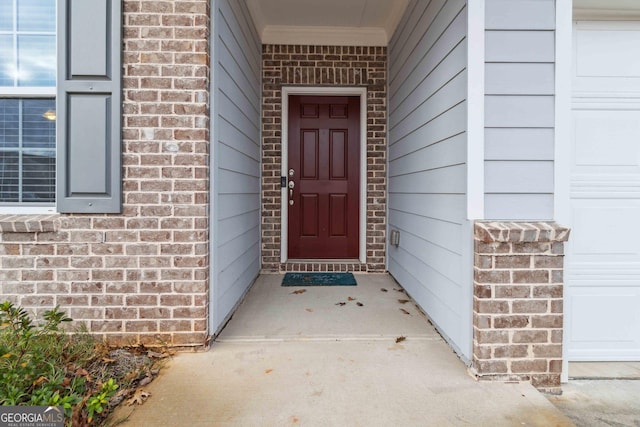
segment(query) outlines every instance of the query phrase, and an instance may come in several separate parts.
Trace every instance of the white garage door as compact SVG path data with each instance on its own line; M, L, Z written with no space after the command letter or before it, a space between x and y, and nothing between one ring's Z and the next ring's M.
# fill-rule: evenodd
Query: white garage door
M574 27L573 138L571 173L571 192L572 232L566 258L565 295L567 354L569 361L590 360L640 360L640 22L602 22L577 22Z

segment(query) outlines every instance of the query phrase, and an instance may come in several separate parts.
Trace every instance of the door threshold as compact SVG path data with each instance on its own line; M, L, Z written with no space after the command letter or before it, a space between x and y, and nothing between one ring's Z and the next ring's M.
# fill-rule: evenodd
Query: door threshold
M288 263L355 263L359 264L361 260L357 259L290 259L285 262Z
M357 259L290 259L287 262L280 264L280 272L294 272L298 271L309 272L367 272L367 265L361 262Z

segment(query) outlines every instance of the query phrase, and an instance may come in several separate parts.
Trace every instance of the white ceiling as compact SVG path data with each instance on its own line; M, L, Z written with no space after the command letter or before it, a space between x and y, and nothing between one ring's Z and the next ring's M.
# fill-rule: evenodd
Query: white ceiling
M406 8L408 0L246 0L249 9L257 29L262 38L262 42L268 44L302 44L375 45L386 45L392 36Z
M408 0L245 0L249 8L254 23L263 43L268 44L344 45L386 46L391 38L407 7ZM594 18L599 19L640 19L640 0L573 0L576 19Z

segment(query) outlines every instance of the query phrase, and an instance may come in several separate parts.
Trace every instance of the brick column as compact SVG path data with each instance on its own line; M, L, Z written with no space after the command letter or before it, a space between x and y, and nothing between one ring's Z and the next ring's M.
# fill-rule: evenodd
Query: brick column
M563 268L564 244L569 236L569 230L553 222L476 222L474 232L474 341L472 371L480 379L529 381L538 388L553 392L559 387L562 362L563 304Z

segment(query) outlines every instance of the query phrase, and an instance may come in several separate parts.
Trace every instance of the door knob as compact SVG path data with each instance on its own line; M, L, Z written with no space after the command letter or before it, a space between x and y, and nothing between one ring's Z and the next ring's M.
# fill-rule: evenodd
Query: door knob
M293 196L293 189L295 186L295 185L294 181L290 180L288 184L289 190L289 204L291 207L294 203Z

